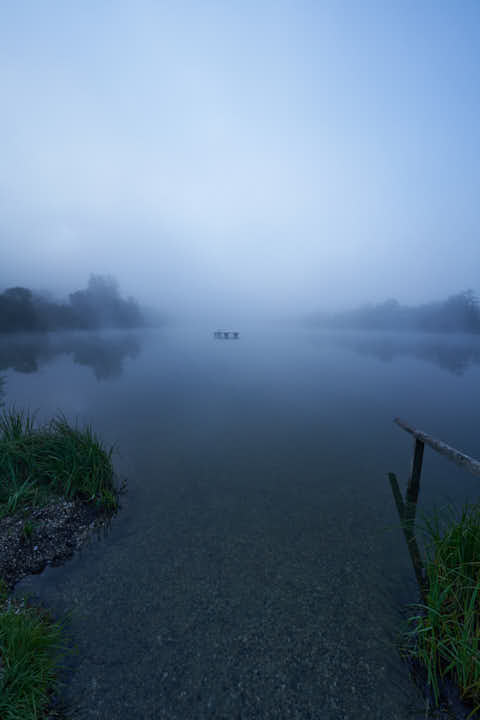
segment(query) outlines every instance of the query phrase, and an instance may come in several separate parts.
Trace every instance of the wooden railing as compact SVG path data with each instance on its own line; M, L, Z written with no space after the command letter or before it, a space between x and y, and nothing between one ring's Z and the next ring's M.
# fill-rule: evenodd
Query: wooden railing
M473 474L480 477L480 463L479 461L426 433L412 427L404 421L396 417L394 422L400 427L414 436L417 445L427 445ZM421 469L421 459L420 466L419 473Z
M414 445L411 469L404 500L400 491L395 473L388 474L397 508L414 569L421 593L424 597L427 588L424 567L415 535L415 520L419 491L424 449L426 445L476 476L480 476L480 462L466 454L428 434L411 426L400 418L395 418L394 423L414 437Z

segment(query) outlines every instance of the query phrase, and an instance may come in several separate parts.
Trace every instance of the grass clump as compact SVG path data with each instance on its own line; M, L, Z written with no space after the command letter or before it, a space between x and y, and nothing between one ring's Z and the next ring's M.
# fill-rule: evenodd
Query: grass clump
M17 513L21 521L21 542L32 546L37 539L37 527L31 515L32 508L42 506L54 498L63 498L95 504L100 510L113 511L118 508L119 491L116 486L112 460L113 448L106 449L90 427L80 428L72 426L62 414L43 426L36 424L32 415L12 409L0 414L0 518ZM7 585L0 576L0 720L40 720L50 716L54 699L59 687L57 672L67 649L62 623L55 622L44 610L32 607L24 600L9 598ZM55 717L59 708L55 704Z
M60 415L44 426L37 427L32 415L12 409L3 412L0 418L0 517L14 513L23 506L30 505L38 506L44 504L54 495L93 503L106 510L115 510L118 506L118 492L115 485L112 457L113 448L106 449L90 427L80 428L70 425L64 416Z
M418 612L409 619L410 626L408 654L426 670L428 683L432 690L435 702L438 706L442 679L452 680L459 689L462 699L473 706L471 717L480 709L480 504L464 506L459 519L451 509L446 517L437 516L425 523L426 556L425 569L427 582L424 602L415 606Z
M58 690L57 669L67 649L63 640L63 629L61 624L53 622L46 613L38 609L28 607L23 600L19 605L7 599L6 588L0 586L0 719L5 720L37 720L43 716L50 703L52 694Z

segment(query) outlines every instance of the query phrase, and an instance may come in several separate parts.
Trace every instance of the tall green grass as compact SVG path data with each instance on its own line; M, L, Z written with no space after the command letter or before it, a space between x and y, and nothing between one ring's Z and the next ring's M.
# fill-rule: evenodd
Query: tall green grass
M53 497L78 498L108 510L115 510L118 506L118 497L112 461L112 448L106 449L90 427L80 428L73 426L61 415L44 425L37 425L32 415L12 409L0 414L0 518L29 506L41 506ZM50 704L51 696L58 688L57 672L59 664L66 650L62 624L53 622L42 610L29 607L24 601L20 603L7 599L6 587L0 578L0 720L38 720L44 718ZM31 531L31 525L25 523L24 532Z
M415 606L416 612L409 620L410 625L408 653L425 668L435 701L439 703L441 682L447 677L456 684L463 699L473 705L472 718L480 708L480 504L465 506L458 518L452 510L441 516L437 514L430 520L425 521L426 570L427 588L424 602Z
M57 669L66 651L62 625L54 622L43 612L37 609L28 607L24 602L20 605L7 601L5 590L0 588L0 719L5 720L36 720L43 718L50 701L51 693L58 690Z
M60 415L46 425L36 426L33 416L11 408L0 415L0 517L14 512L26 505L41 505L54 495L91 502L107 510L115 510L118 505L118 492L116 488L112 460L112 448L107 449L89 426L81 429L68 423L65 417Z

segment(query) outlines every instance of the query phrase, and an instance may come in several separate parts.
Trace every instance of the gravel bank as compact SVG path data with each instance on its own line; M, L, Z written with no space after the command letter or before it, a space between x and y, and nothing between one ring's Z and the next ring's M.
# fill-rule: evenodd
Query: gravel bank
M108 522L110 516L94 507L78 500L70 501L56 499L40 508L23 507L19 513L0 519L0 576L11 591L19 580L29 575L40 573L48 565L54 566L60 565L82 546L92 532L101 528Z

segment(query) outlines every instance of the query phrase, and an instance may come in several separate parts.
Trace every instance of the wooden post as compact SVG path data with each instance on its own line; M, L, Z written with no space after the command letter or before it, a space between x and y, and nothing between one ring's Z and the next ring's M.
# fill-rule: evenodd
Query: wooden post
M426 581L424 568L415 534L415 520L420 484L420 479L423 461L424 447L424 443L416 437L414 439L414 448L411 469L404 503L401 495L396 477L393 473L389 473L389 478L404 534L419 588L422 598L425 598L426 592Z
M424 444L421 440L415 437L414 446L414 450L410 475L407 488L406 495L405 511L404 515L406 523L410 524L413 532L420 484L420 478L423 460Z
M464 453L436 438L422 431L411 426L400 418L395 418L394 422L400 427L414 437L414 449L410 474L404 502L401 494L396 477L393 473L388 473L394 497L414 569L422 596L425 597L427 589L427 581L421 557L415 535L415 521L417 504L419 492L424 449L425 444L437 452L475 475L480 477L480 461Z
M427 589L427 584L424 567L414 531L414 526L415 508L413 512L413 520L406 518L407 504L403 502L397 479L394 473L389 473L388 475L399 515L401 526L403 531L421 595L423 600L425 600ZM417 490L417 500L418 498L418 488Z

